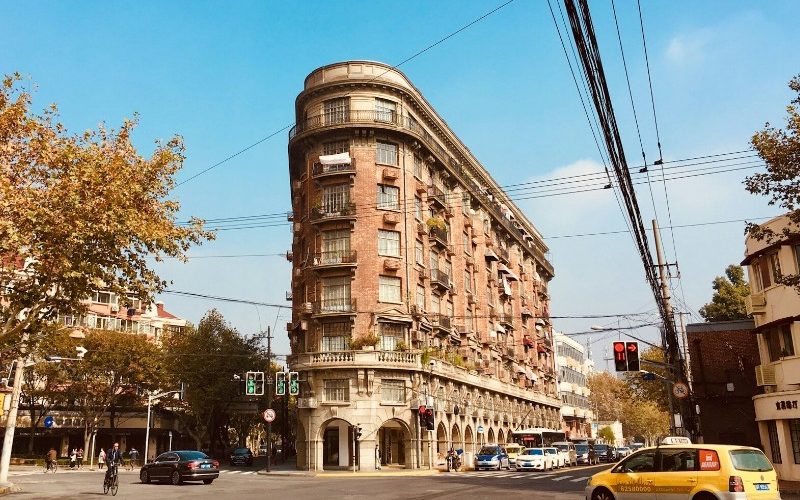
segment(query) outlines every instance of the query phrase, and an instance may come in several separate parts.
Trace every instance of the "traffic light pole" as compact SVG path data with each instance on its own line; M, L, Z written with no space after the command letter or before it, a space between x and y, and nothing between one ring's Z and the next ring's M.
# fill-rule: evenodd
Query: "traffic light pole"
M667 278L667 267L661 245L660 232L658 227L657 220L652 221L658 266L661 285L662 298L665 312L665 316L664 321L674 324L674 319L670 296L669 284ZM670 361L674 359L676 364L680 362L680 357L678 352L671 352L670 344L667 340L669 330L665 323L662 335L662 340L666 364L670 364L675 371L676 379L680 377L682 371L676 366L671 365ZM667 396L669 401L670 419L670 435L677 435L677 431L674 414L672 387L668 387ZM680 402L678 402L679 410L681 409ZM683 419L683 412L679 411ZM680 422L685 426L687 422Z
M271 408L272 404L272 391L273 389L271 381L271 360L272 356L271 349L271 329L268 325L267 334L267 354L268 362L265 386L267 398L267 408ZM272 423L268 421L267 424L267 447L266 468L266 472L271 472L272 441L271 436L271 429Z

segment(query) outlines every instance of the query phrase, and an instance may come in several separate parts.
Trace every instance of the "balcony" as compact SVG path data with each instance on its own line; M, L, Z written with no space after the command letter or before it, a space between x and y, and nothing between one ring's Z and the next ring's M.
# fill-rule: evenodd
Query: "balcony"
M326 251L314 254L313 261L313 267L316 269L347 267L355 267L357 263L357 252L354 250L335 250L333 251Z
M513 317L511 314L502 312L499 315L499 320L500 324L508 328L512 328L513 330Z
M766 305L765 294L762 292L748 295L745 299L746 312L748 315L759 314L766 314Z
M431 203L435 202L439 204L441 208L445 209L449 208L446 200L446 196L444 192L440 188L436 186L428 186L428 199Z
M510 255L508 249L501 247L503 246L498 246L496 249L498 257L500 257L500 259L506 263L509 263Z
M374 367L393 369L422 370L420 353L413 352L391 351L361 351L343 351L307 353L291 356L290 363L293 370L325 369L332 368L376 368Z
M352 315L356 314L356 299L325 299L313 303L313 312L315 316Z
M355 160L352 158L350 163L331 164L314 163L312 167L312 178L316 179L341 175L352 175L356 173Z
M440 314L435 314L428 316L432 327L442 332L445 332L449 334L452 328L452 322L451 317Z
M312 207L310 217L310 222L317 223L336 220L354 220L356 217L356 203L342 203L337 206L319 207Z
M429 236L433 242L439 245L443 248L446 249L449 245L448 230L444 229L438 227L432 226L429 231Z
M431 284L439 287L445 290L450 290L451 286L451 280L450 276L443 271L438 269L431 269L430 274Z

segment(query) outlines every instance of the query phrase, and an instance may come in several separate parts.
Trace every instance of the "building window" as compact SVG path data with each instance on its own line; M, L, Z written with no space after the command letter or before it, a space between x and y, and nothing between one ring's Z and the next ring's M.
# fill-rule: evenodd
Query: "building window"
M340 351L349 350L349 345L351 326L349 322L338 322L334 323L322 323L322 332L323 336L322 341L322 352Z
M470 195L466 192L462 192L462 214L466 217L472 217L470 212L471 208L471 199Z
M405 403L405 382L402 380L395 380L381 379L381 394L382 402L389 403Z
M472 292L471 276L470 272L465 270L464 273L464 287L467 292Z
M116 302L114 294L110 292L105 292L100 291L100 292L93 292L92 302L96 303L105 304L111 304Z
M423 217L422 201L420 197L416 196L415 197L414 202L415 216L416 220L422 223Z
M462 233L462 244L463 250L466 255L471 255L471 241L469 235L466 233Z
M767 422L767 427L770 444L770 448L772 460L773 463L778 464L782 464L776 421L772 420Z
M423 162L422 158L418 155L414 155L413 158L414 176L418 179L423 181Z
M352 309L351 302L351 279L348 277L336 277L334 278L324 278L322 281L322 300L321 309L324 311L349 311Z
M379 323L380 349L386 351L391 351L396 350L397 346L402 342L404 342L405 336L405 325L398 323Z
M429 254L429 258L430 268L432 270L438 270L439 268L439 257L440 257L439 253L433 250L431 250Z
M446 316L451 319L454 315L454 305L452 301L447 301L446 306Z
M349 184L336 184L338 185L324 186L322 193L322 201L321 208L323 213L334 213L342 211L349 207Z
M345 402L349 401L349 379L337 379L333 380L324 380L324 391L325 401L332 402Z
M377 185L377 209L398 210L400 209L399 202L399 188L394 186L382 185Z
M378 230L378 251L379 255L385 256L400 257L400 233L396 231L384 230Z
M425 312L425 288L421 285L417 285L416 294L416 305L419 312Z
M771 362L778 361L781 357L794 356L795 350L794 351L793 339L791 329L791 325L786 324L780 327L771 329L762 334L767 347L769 357Z
M375 100L375 117L376 121L391 122L395 122L396 109L397 105L394 101L377 98Z
M419 240L415 240L415 258L416 264L421 265L419 266L424 266L424 247L423 243Z
M321 264L334 264L343 262L349 258L350 246L350 237L351 233L348 228L343 230L324 231L322 234L322 243Z
M379 281L379 301L384 302L401 303L401 279L398 277L384 276L380 276Z
M330 124L345 123L349 118L349 98L338 98L325 101L323 105L324 109L325 124Z
M767 258L769 262L770 267L770 271L773 282L777 282L782 276L779 257L779 252L775 252L768 255Z
M439 295L433 294L431 297L431 312L434 314L439 314L441 311L441 299Z
M394 166L398 165L398 149L396 144L387 142L377 141L376 144L376 163L383 164L394 165Z
M788 420L789 424L793 452L794 464L800 464L800 419L792 419Z
M791 328L791 324L781 325L782 352L783 356L794 356L795 354L793 343L793 340Z
M331 155L349 152L349 140L340 140L336 141L323 143L323 155Z

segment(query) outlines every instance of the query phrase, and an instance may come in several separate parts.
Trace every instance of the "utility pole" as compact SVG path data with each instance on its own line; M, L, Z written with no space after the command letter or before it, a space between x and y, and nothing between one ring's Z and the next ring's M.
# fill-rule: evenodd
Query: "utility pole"
M665 262L661 242L659 228L656 220L652 220L653 229L661 288L662 299L666 313L664 318L665 322L673 322L673 311L670 299L670 292L667 277L667 266ZM662 335L662 343L664 351L665 362L673 368L674 379L673 382L677 382L683 370L674 369L677 367L670 363L670 349L669 344L666 340L669 331L671 331L665 323ZM667 396L669 401L670 413L670 435L676 435L676 428L674 416L672 388L670 385L667 389ZM671 353L675 355L675 364L680 363L680 357L679 353Z
M265 384L265 391L267 395L267 408L271 408L272 404L272 391L273 389L271 375L271 362L272 358L271 347L271 327L267 326L267 354L268 362L266 379ZM271 472L271 467L272 444L271 431L272 423L267 421L267 447L266 468L266 472Z

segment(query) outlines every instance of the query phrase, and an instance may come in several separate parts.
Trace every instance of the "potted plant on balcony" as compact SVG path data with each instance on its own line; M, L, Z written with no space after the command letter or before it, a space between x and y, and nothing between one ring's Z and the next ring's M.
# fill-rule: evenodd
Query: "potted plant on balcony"
M444 219L438 216L434 216L427 219L426 224L429 228L433 228L441 230L445 230L447 227L446 223Z
M351 350L374 350L375 346L379 343L380 339L377 335L373 333L369 333L352 340L350 344Z
M408 351L408 347L406 343L403 341L396 343L396 345L395 350L403 352Z

